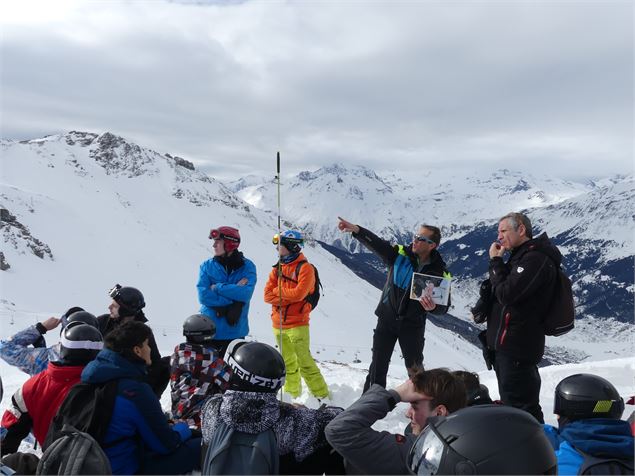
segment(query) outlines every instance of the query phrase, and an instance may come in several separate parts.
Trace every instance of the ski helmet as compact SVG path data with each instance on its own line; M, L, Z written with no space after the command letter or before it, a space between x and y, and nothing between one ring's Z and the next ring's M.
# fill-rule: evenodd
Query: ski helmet
M408 456L408 468L414 474L439 475L465 474L557 474L557 460L551 444L545 435L542 425L529 413L515 408L498 405L479 405L462 409L447 416L428 418L428 425L420 434L412 447Z
M93 326L83 323L77 322L67 327L62 334L60 341L60 360L67 364L84 365L94 359L99 351L103 348L103 338L101 332Z
M278 245L279 243L286 247L291 253L299 253L304 243L304 240L301 232L293 230L286 230L279 236L278 234L274 235L272 240L273 244Z
M76 325L80 323L86 324L99 329L99 323L96 317L92 314L84 310L75 312L68 316L66 320L65 327L72 325L70 324ZM62 321L63 326L65 321Z
M227 254L233 251L238 248L241 240L240 237L239 230L235 228L227 226L222 226L215 229L210 230L209 239L215 240L222 239L224 242L224 249Z
M620 419L624 410L624 402L617 390L609 381L599 376L588 374L574 374L563 379L557 386L555 390L554 413L570 420L593 418L603 418Z
M201 314L195 314L190 316L184 321L183 328L183 334L189 343L200 344L206 344L213 340L216 333L216 327L211 318Z
M119 304L119 317L123 317L134 316L140 312L145 307L145 303L143 295L139 290L133 287L123 287L117 283L110 291L109 294L112 299Z
M230 343L225 354L226 361L233 371L230 381L230 389L235 390L258 392L269 392L274 393L282 387L285 381L286 372L283 358L276 349L264 343L256 342L250 342L237 338Z

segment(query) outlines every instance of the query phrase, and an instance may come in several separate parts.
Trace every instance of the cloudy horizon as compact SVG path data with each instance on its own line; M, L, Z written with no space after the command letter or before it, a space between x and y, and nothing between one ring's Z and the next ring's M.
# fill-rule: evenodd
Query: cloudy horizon
M186 158L211 175L229 180L250 173L268 173L279 150L288 172L307 170L334 163L365 165L378 171L402 170L410 174L428 167L445 169L498 167L548 173L572 179L633 172L633 6L631 2L424 2L148 1L84 2L71 0L49 1L3 1L0 7L1 49L1 137L7 139L25 139L74 130L116 133L146 147Z

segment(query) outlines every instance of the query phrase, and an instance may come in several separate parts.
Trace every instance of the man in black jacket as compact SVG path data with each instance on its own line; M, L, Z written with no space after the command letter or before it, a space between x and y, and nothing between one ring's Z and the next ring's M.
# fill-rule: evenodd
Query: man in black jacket
M388 268L388 275L380 301L375 311L378 321L374 331L371 366L364 387L364 392L368 390L372 384L378 384L385 388L388 368L395 344L398 339L405 363L405 367L410 371L423 365L424 332L427 312L444 315L450 304L444 306L435 304L431 297L424 295L419 302L409 299L413 272L449 278L445 263L437 250L441 237L440 230L436 227L422 224L410 245L392 245L366 229L339 218L338 228L344 232L352 232L353 236L384 261Z
M492 309L487 319L487 346L494 356L494 367L497 377L500 396L503 403L530 412L539 422L544 423L539 397L541 381L537 366L544 353L545 337L543 325L544 314L551 303L556 284L557 269L560 265L562 256L559 251L550 241L545 233L534 239L530 220L522 213L510 213L499 219L498 240L491 245L489 251L489 276L494 297ZM506 263L502 257L506 250L512 252Z
M135 321L143 323L149 322L143 311L145 304L144 295L137 288L116 284L109 292L112 301L108 308L110 314L104 314L97 317L101 333L105 337L112 331L128 321ZM148 366L146 382L152 387L155 394L160 398L170 380L170 356L162 357L158 349L154 336L151 334L149 342L152 364Z

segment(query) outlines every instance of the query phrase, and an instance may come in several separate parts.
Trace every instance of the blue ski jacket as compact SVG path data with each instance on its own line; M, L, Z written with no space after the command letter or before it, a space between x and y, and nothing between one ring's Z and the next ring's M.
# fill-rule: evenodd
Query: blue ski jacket
M110 461L113 474L135 474L140 468L140 456L145 450L160 454L169 454L191 437L191 432L185 422L169 426L159 401L149 385L143 381L146 372L144 363L135 363L108 349L103 349L94 360L85 367L81 378L83 383L100 384L113 380L118 380L118 389L112 416L103 443L104 450Z
M43 338L42 333L33 325L17 333L9 339L0 341L0 357L9 364L16 367L31 376L35 375L43 371L47 368L49 361L55 361L59 360L59 344L49 347L30 347Z
M199 277L197 285L199 301L201 305L200 312L212 319L216 327L215 340L228 340L245 337L249 332L248 316L250 300L253 294L256 282L256 268L253 262L241 255L243 265L233 270L229 270L221 263L217 257L204 261L200 266ZM234 325L230 325L225 317L219 316L216 308L222 308L230 305L237 301L243 304L239 320ZM236 284L244 278L248 280L247 284L243 285Z
M558 475L576 475L584 460L584 455L579 451L598 458L616 458L633 462L634 452L634 439L627 421L595 418L575 421L570 423L559 429L549 425L544 426L545 433L554 448L558 462Z

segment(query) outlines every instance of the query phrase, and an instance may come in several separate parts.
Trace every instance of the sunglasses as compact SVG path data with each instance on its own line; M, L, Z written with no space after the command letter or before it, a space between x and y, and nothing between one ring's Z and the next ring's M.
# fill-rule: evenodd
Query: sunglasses
M414 237L415 240L421 242L425 242L429 244L436 244L434 241L427 237L423 235L421 235L415 234Z

